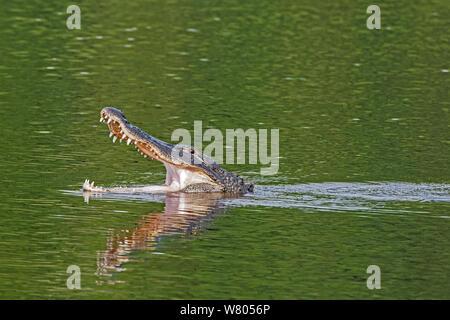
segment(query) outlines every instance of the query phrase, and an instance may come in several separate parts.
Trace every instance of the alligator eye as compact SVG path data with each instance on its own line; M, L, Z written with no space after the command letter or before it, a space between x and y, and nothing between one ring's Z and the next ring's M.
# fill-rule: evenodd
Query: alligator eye
M193 149L191 149L191 154L194 154L195 152L195 150Z

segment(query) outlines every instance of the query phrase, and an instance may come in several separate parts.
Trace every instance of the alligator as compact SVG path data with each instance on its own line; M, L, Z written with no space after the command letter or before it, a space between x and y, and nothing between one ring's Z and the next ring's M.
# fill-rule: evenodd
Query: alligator
M174 145L160 140L150 135L141 129L129 123L122 111L112 107L106 107L101 110L100 115L100 122L106 123L110 131L110 135L113 139L113 142L125 140L128 145L132 144L144 157L157 160L163 163L166 169L166 177L165 184L158 186L153 185L141 187L132 187L128 188L124 187L106 188L96 186L86 178L82 189L86 191L97 192L130 193L147 192L185 192L189 193L202 192L217 192L235 194L243 194L249 192L253 192L254 187L254 183L245 183L243 179L235 174L222 168L211 158L203 154L194 147L185 145Z

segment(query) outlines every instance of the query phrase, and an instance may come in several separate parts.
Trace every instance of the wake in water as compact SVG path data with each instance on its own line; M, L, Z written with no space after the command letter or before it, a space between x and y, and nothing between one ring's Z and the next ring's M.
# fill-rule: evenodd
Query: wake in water
M429 202L450 203L450 184L423 184L384 182L362 183L349 183L318 183L272 186L258 186L254 195L239 201L239 206L252 205L289 208L300 208L318 211L360 211L372 213L381 212L427 212L423 211L411 210L408 203L415 202L425 203Z
M281 208L297 208L310 211L358 211L368 213L394 212L398 213L405 212L427 213L427 203L450 203L450 184L421 184L394 182L379 182L357 183L329 182L331 183L314 183L290 185L257 185L253 193L238 198L230 197L222 198L223 205L237 207L255 206ZM130 195L114 194L89 194L84 193L85 201L89 201L90 197L114 200L132 200L158 202L164 202L165 194L134 194ZM64 191L65 193L81 195L81 191Z

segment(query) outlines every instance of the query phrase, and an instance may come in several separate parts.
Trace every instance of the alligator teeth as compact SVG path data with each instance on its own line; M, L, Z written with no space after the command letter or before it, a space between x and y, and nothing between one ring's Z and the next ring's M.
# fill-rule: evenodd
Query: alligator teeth
M127 141L127 145L129 145L131 143L131 139L129 138Z
M144 158L147 158L147 155L144 155Z
M83 189L86 189L87 185L89 188L93 188L94 186L94 182L93 180L91 184L89 180L90 179L85 179L85 181L83 185Z
M113 143L115 143L117 139L117 137L115 135L113 138Z
M111 117L109 120L108 118L107 124L110 124L112 120Z
M125 132L122 136L122 139L125 139L126 137Z
M137 140L136 141L135 139L134 144L137 145Z
M111 138L113 134L114 133L110 132L109 137Z
M124 139L120 139L120 143L122 143L122 140Z
M101 116L99 122L103 122L104 121L102 117Z

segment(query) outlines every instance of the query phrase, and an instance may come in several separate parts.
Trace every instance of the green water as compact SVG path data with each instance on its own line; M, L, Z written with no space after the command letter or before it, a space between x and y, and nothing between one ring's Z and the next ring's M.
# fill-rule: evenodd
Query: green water
M66 29L67 3L51 0L44 3L33 1L2 1L0 13L0 108L2 137L0 203L0 298L5 299L247 299L385 299L450 298L450 259L449 74L449 1L398 1L381 4L381 30L366 29L366 1L163 1L81 1L81 30ZM260 176L261 164L224 164L225 168L255 182L255 193L236 199L201 196L163 195L108 196L85 199L80 189L86 177L104 186L162 184L165 176L164 165L139 156L124 144L111 144L106 127L98 122L100 109L105 106L119 107L131 122L166 142L177 127L193 130L194 120L202 120L204 128L279 129L280 169L275 176ZM368 265L381 267L381 290L369 290L366 285ZM81 290L69 290L66 286L70 264L81 268Z

